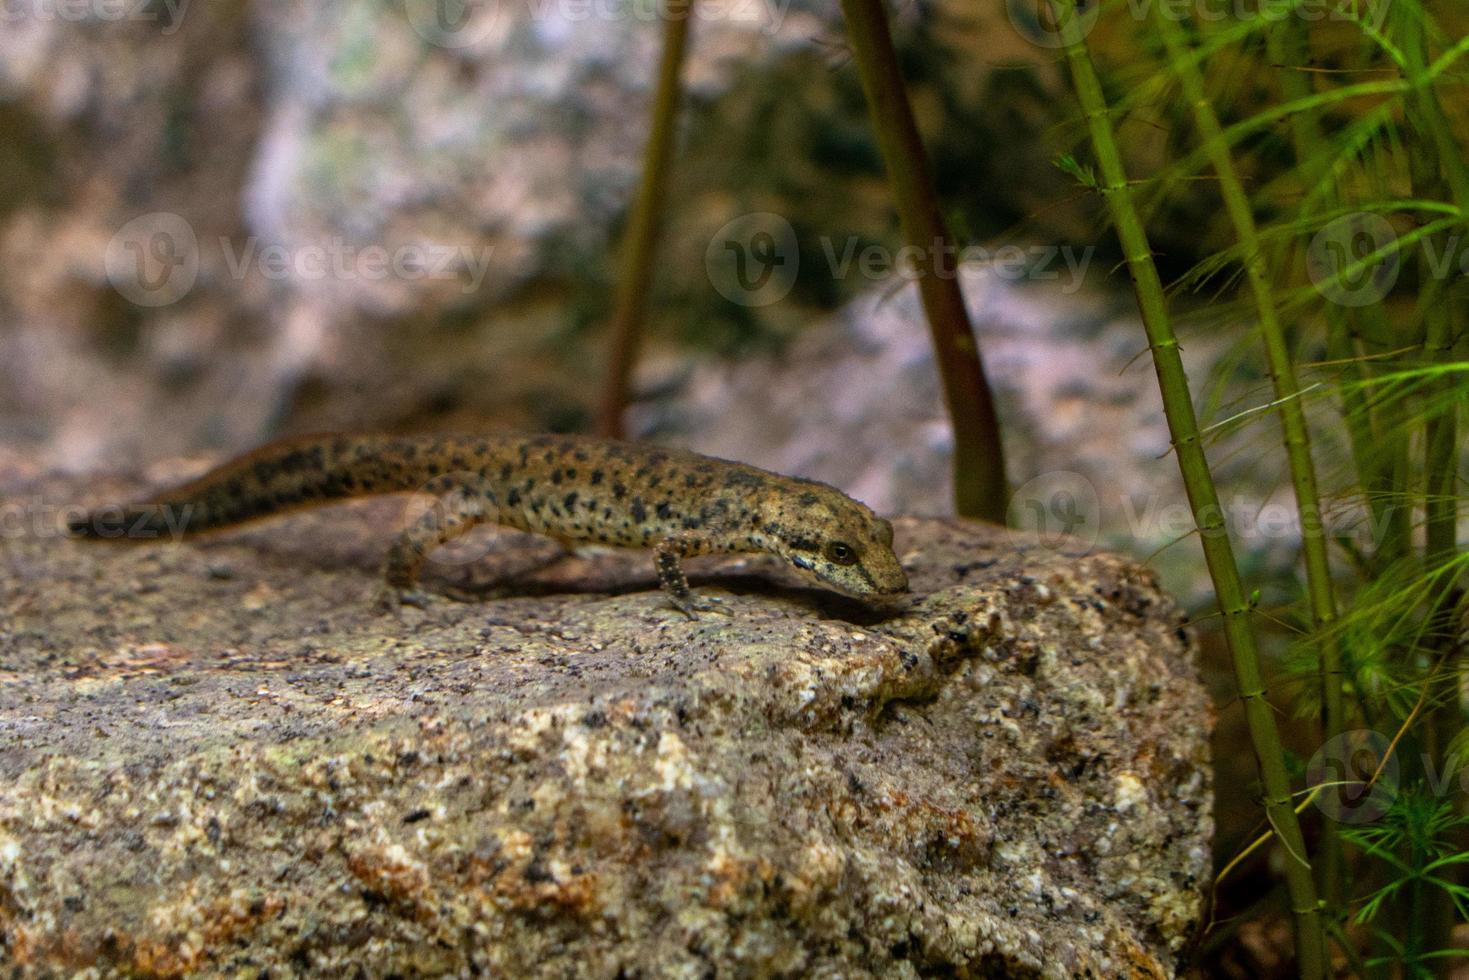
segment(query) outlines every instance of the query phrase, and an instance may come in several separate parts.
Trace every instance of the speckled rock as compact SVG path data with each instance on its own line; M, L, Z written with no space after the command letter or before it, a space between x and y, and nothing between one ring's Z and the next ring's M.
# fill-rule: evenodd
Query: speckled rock
M179 975L801 976L1171 976L1199 916L1212 832L1207 740L1212 718L1177 611L1145 570L1125 560L962 522L898 520L897 544L916 591L907 607L882 615L802 584L762 558L691 562L695 586L724 597L731 614L688 621L666 606L643 554L580 554L517 577L481 603L443 603L391 617L370 612L378 557L404 507L390 498L304 514L196 544L114 549L56 538L57 508L133 489L119 481L77 486L43 478L5 498L3 643L0 647L0 961L0 975ZM439 564L439 582L545 562L548 551L529 536L487 533Z

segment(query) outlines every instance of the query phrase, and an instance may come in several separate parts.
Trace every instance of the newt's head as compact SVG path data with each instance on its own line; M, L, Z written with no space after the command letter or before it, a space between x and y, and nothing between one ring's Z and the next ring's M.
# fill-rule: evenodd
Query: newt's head
M908 592L908 579L893 550L893 526L864 505L825 485L813 484L791 500L783 501L774 523L779 527L773 550L797 567L834 589L859 598L875 598Z

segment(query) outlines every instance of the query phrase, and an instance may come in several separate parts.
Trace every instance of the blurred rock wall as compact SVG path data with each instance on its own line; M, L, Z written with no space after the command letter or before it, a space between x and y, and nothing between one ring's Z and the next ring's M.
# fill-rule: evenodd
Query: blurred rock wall
M4 7L0 44L0 439L78 470L205 448L232 451L281 432L323 428L580 427L596 376L620 223L636 178L661 24L645 0L411 0L401 3L15 1ZM845 249L894 245L896 228L835 6L796 0L700 0L687 73L690 98L654 318L652 350L730 352L776 348L873 281L832 267ZM897 15L918 111L967 233L999 229L1056 195L1064 183L1034 136L1055 114L1053 59L996 4L904 7ZM749 214L776 216L804 261L776 301L719 288L720 237ZM1073 209L1055 214L1070 237L1088 233Z

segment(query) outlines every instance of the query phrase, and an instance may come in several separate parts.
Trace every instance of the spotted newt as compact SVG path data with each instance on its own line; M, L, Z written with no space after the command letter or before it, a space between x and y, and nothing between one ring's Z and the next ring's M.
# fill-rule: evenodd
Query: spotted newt
M389 551L385 570L387 603L423 601L415 583L431 551L477 525L489 522L573 542L653 549L659 581L674 607L690 616L714 605L692 593L681 567L682 558L709 553L767 553L776 555L828 587L868 600L907 592L908 580L893 550L891 523L832 486L681 450L569 435L505 435L418 437L332 435L301 438L272 443L139 504L99 508L68 523L73 535L106 540L155 539L164 534L179 536L228 527L291 510L359 496L416 491L434 495L440 502L402 532Z

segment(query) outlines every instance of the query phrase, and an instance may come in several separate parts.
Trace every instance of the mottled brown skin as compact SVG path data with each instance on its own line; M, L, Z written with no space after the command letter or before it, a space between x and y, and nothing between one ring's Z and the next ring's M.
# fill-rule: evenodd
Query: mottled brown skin
M709 605L692 594L680 566L681 558L716 552L763 552L780 556L827 586L866 599L907 592L907 577L892 550L892 525L834 487L680 450L566 435L508 435L449 437L319 436L273 443L144 503L98 510L70 524L73 535L118 540L179 536L227 527L290 510L357 496L414 491L434 494L441 502L401 534L389 552L385 573L391 599L415 602L417 577L431 550L481 523L495 523L568 541L654 549L659 580L675 606L690 616Z

